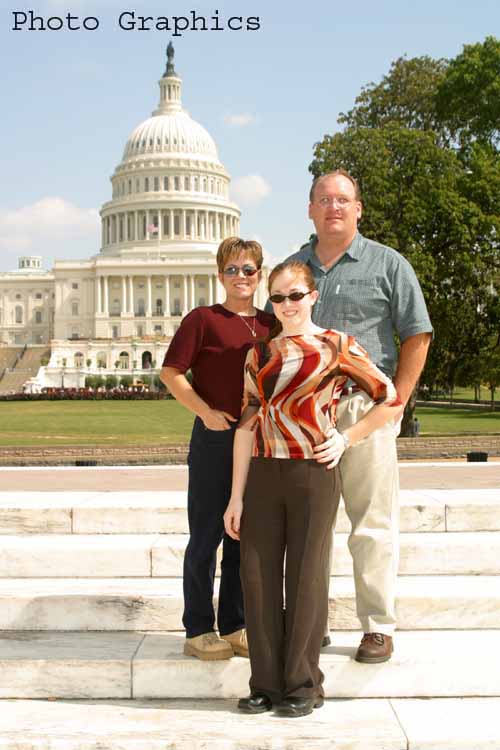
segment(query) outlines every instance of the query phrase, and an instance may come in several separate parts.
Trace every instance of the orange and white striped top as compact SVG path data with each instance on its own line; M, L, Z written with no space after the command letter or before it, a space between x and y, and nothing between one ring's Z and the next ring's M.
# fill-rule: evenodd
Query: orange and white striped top
M325 330L324 332L274 338L269 343L259 342L249 350L245 363L243 408L239 427L255 430L253 456L298 459L314 459L313 447L324 442L327 429L336 423L336 406L347 381L352 380L377 403L400 404L395 388L390 379L372 363L366 351L352 336L333 330Z

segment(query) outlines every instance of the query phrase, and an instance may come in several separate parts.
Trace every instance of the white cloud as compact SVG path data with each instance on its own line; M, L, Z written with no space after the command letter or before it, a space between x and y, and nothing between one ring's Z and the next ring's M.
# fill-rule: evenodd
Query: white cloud
M254 204L258 203L271 193L271 188L268 182L260 175L248 175L233 180L231 192L235 199L245 205Z
M57 245L62 242L87 239L95 246L96 242L99 238L99 212L95 209L83 209L59 197L46 197L30 205L9 211L0 211L0 248L9 251L35 251L39 253L44 247Z
M255 123L257 120L256 116L248 113L241 113L239 114L226 114L223 119L226 124L232 127L244 127L251 124Z

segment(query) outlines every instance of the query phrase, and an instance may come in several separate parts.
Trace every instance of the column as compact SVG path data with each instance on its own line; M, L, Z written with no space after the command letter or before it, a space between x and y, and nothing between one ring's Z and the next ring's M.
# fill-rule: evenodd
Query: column
M170 239L174 239L175 235L174 230L174 213L173 209L169 209L169 237Z
M146 316L151 318L152 312L152 279L151 275L147 275L147 305Z
M187 277L184 273L182 276L183 284L183 289L182 310L182 314L183 316L187 314L188 310L187 297L188 290L187 281Z
M101 277L96 275L95 280L95 310L98 316L101 311L102 304L101 295Z
M215 212L215 220L216 238L219 243L221 239L220 222L220 214L217 212Z
M167 274L165 277L165 295L164 312L164 316L166 317L170 316L170 294L169 277Z
M108 282L109 278L106 274L106 276L103 276L104 292L104 309L103 311L105 315L109 317L109 293Z
M124 241L127 242L129 241L129 213L125 211L124 216Z
M133 316L135 311L134 300L133 277L134 276L129 276L128 278L129 282L129 311Z
M123 274L122 279L122 298L121 313L122 315L127 313L127 295L126 282L126 278Z
M214 304L214 277L211 273L207 276L208 292L208 305L210 306Z
M163 238L163 212L162 210L158 210L158 232L157 237L160 242Z
M208 240L210 239L210 233L209 216L209 212L205 210L204 214L205 218L205 239Z
M134 211L134 240L137 241L138 239L138 210Z
M186 238L186 211L183 209L181 212L181 239L185 240Z
M190 278L190 293L191 301L190 299L191 304L190 305L191 309L194 309L196 306L196 294L195 275L191 275Z
M146 239L149 240L150 238L149 228L150 222L150 213L148 208L146 211Z

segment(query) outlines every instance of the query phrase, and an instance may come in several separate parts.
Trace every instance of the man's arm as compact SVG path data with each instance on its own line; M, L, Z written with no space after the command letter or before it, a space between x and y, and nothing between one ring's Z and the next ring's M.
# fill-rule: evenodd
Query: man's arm
M431 333L422 333L407 337L401 344L399 359L394 381L398 394L403 404L406 405L412 393L424 367L431 340Z

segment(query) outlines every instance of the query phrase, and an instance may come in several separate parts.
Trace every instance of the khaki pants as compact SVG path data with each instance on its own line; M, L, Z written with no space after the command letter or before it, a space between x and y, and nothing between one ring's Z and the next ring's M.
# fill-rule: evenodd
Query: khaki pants
M399 483L396 444L396 431L391 421L345 452L340 463L342 490L346 511L352 527L349 539L349 547L353 561L357 614L364 632L377 632L392 636L396 624L395 609L395 589L399 558ZM365 392L358 392L340 399L337 411L337 427L341 432L361 419L364 414L372 408L373 403Z
M241 569L251 670L250 689L267 695L275 702L288 695L311 698L323 695L323 675L319 667L320 649L328 614L328 598L329 574L327 563L330 555L331 531L340 490L338 470L328 471L314 460L302 460L267 458L254 458L251 463L246 487L241 528ZM285 553L286 557L285 572L283 577ZM283 583L285 588L285 602L283 595Z

